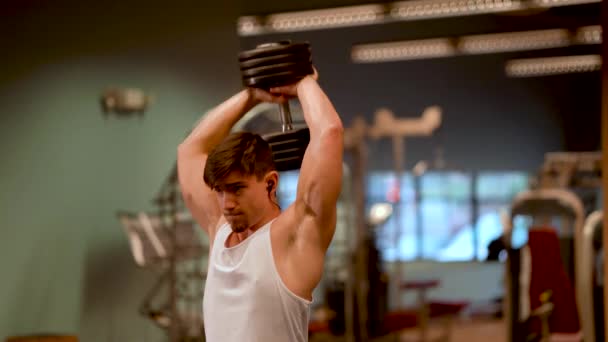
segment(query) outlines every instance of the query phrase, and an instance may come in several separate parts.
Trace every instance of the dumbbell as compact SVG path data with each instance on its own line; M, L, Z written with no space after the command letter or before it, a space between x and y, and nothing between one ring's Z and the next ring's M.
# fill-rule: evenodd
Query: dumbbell
M239 54L239 60L243 86L268 90L272 87L284 86L295 83L306 76L314 73L312 61L310 44L305 42L295 43L288 41L275 42L262 44L251 50L243 51ZM263 138L269 143L272 150L274 162L278 171L284 171L300 169L303 156L310 139L310 133L307 127L294 130L289 103L279 104L279 111L282 128L281 132L276 132L264 135Z

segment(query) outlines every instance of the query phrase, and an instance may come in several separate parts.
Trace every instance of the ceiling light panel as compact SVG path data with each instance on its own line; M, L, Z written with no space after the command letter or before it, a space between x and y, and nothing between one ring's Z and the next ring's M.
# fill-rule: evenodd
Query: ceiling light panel
M602 62L600 55L580 55L576 56L567 56L543 58L521 59L511 60L506 63L506 74L511 77L528 77L545 76L572 73L591 72L600 70Z
M384 6L380 5L362 5L360 6L351 6L347 7L284 13L275 14L267 16L267 24L268 28L276 32L289 31L295 31L341 27L354 26L378 23L384 18Z
M244 36L254 35L263 33L265 30L264 26L259 17L253 16L244 16L238 18L237 23L237 31L239 35Z
M358 45L353 47L351 53L352 61L356 63L371 63L391 61L420 59L424 59L450 56L455 54L454 46L449 39L443 38L439 39L432 39L397 42Z
M513 11L524 8L521 0L412 0L410 1L404 1L394 2L391 6L390 14L392 18L403 20L413 20L435 18L460 16Z
M573 5L577 5L602 2L599 0L532 0L532 7L546 7L544 8L552 7L569 6Z
M593 25L591 26L587 26L579 28L576 33L576 43L581 44L602 44L602 29L600 25Z
M544 30L491 34L468 36L463 37L459 39L458 46L459 51L464 54L478 54L502 52L518 51L564 47L570 45L570 35L568 31L564 29L552 29L550 30Z

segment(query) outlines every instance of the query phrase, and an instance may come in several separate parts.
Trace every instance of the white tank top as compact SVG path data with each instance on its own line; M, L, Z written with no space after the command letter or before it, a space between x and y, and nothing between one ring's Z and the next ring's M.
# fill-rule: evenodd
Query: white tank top
M217 232L210 255L203 302L203 310L206 340L210 342L275 342L299 342L308 340L308 324L311 302L296 295L288 289L282 281L277 271L272 254L270 231L272 220L237 245L229 248L225 247L225 243L232 230L228 224L223 225Z

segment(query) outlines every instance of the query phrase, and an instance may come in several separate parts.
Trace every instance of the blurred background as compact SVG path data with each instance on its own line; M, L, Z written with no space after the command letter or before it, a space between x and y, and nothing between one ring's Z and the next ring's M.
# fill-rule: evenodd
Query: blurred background
M5 1L0 7L2 42L0 85L0 149L3 161L0 171L0 271L0 338L46 334L76 336L81 341L177 341L163 309L190 310L197 321L206 267L206 238L188 219L173 180L177 146L203 114L242 88L237 53L262 43L288 39L310 42L323 89L327 92L348 129L359 119L371 126L379 110L389 110L396 119L419 119L429 107L441 109L441 124L429 134L402 137L398 145L391 137L365 139L365 153L353 148L345 153L345 182L340 200L338 230L328 253L326 274L316 293L311 339L369 340L372 334L359 332L361 307L355 312L348 299L361 294L348 274L356 265L371 263L354 257L363 247L378 252L378 274L389 275L384 286L402 289L367 301L386 303L386 312L400 312L396 332L421 329L420 308L432 303L450 307L449 316L472 324L465 341L492 336L514 340L504 307L508 307L510 268L508 248L527 244L527 228L536 224L534 212L525 211L516 221L512 210L518 194L548 188L572 191L583 206L582 220L601 207L601 61L602 39L601 2L594 0L414 0L397 2L352 0L179 2L144 1L89 3L68 0L48 1ZM185 234L195 234L197 252L184 258L189 266L177 265L174 259L149 235L141 234L142 212L161 219L149 228L176 228L174 210L184 215ZM299 172L282 173L279 194L283 207L292 202ZM152 310L141 302L154 297L183 303ZM262 130L264 116L275 117L271 108L246 128ZM167 274L179 275L154 292L149 289ZM371 239L363 246L358 233L364 224ZM414 323L408 325L405 308L414 307ZM200 333L183 334L181 340L202 340ZM162 244L171 240L171 230L164 230ZM371 282L371 270L361 278ZM558 233L579 229L568 226ZM492 242L504 247L491 250Z

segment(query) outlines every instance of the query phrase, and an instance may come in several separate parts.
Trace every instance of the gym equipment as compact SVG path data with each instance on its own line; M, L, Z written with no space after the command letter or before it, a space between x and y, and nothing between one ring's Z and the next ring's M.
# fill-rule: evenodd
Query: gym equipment
M580 250L575 240L575 236L581 233L585 216L583 204L574 192L564 189L540 189L525 191L518 194L512 203L510 217L504 228L503 237L508 256L506 264L507 288L505 295L505 314L507 325L508 341L523 341L536 336L542 339L555 338L569 338L579 340L583 333L580 326L580 300L585 296L581 291L585 288L576 275L574 266L580 264ZM513 225L517 216L531 218L530 225L527 229L528 241L521 247L513 242ZM545 297L548 290L551 294L550 298ZM551 320L547 319L550 312Z
M395 177L396 181L395 187L401 190L401 176L404 172L405 158L405 141L406 137L424 136L432 136L435 131L441 126L442 120L442 109L438 106L430 106L425 109L420 118L396 118L393 112L385 108L377 110L374 117L374 125L368 128L368 135L374 139L388 138L392 139L393 145L392 147ZM400 206L394 206L394 212L396 228L393 240L395 244L395 250L398 250L402 231L400 226L401 222L401 215ZM400 280L402 279L401 268L401 262L398 257L396 264L395 271L393 277L399 280L394 282L391 291L391 297L398 298L400 291Z
M315 73L312 64L311 49L309 44L304 42L296 43L289 41L281 41L277 42L259 44L255 49L243 51L239 54L239 60L243 86L268 90L272 87L284 86L295 83L306 76ZM282 123L282 131L264 135L263 138L270 144L273 154L273 158L278 171L284 171L300 169L303 156L310 139L310 133L308 128L294 129L292 121L289 103L279 105L280 118Z
M151 213L119 211L117 216L127 236L132 255L137 265L143 268L153 268L160 272L158 279L145 296L139 308L139 313L166 331L170 342L192 341L204 341L204 329L201 304L206 273L202 268L201 262L208 254L208 246L200 241L195 222L185 209L177 180L177 167L175 163L172 170L153 200L157 210Z
M385 137L393 138L394 146L394 156L396 164L396 169L401 170L403 162L403 147L405 138L411 136L430 136L441 125L442 117L441 107L436 106L427 107L420 118L397 118L389 109L381 109L376 111L373 125L367 124L364 118L359 116L354 119L350 127L346 127L344 133L344 148L353 155L353 189L355 203L356 227L351 258L354 265L349 270L347 282L344 287L344 311L349 314L344 317L344 328L347 341L366 341L381 331L385 332L389 330L398 336L397 330L412 321L404 317L416 319L416 313L390 312L385 315L379 300L368 302L371 294L370 289L375 286L381 288L385 285L378 276L374 279L371 274L378 271L372 269L375 263L373 254L369 249L370 217L365 216L365 194L364 183L367 166L367 138L379 139ZM392 297L398 298L402 283L394 280L397 286ZM388 324L379 328L379 323L386 318L392 322L399 322L399 324ZM397 217L398 222L399 215L398 205L390 212ZM400 267L396 267L395 279L401 279ZM387 292L382 296L388 296Z
M601 151L591 151L589 152L550 152L546 153L538 177L538 186L542 188L552 188L556 187L563 188L589 188L596 189L601 187L602 165L602 155Z
M146 294L139 308L139 314L153 321L159 327L168 331L175 328L181 337L201 337L203 333L203 323L202 314L199 307L203 296L202 284L207 274L198 268L197 262L208 253L208 249L202 245L198 237L195 224L191 217L183 213L178 213L178 220L176 226L170 226L171 222L164 222L162 215L141 212L137 213L119 212L118 217L128 238L131 251L136 264L143 268L153 268L160 272L158 279ZM166 293L160 293L168 284L170 300L162 299L166 297ZM177 311L172 308L173 301L179 302ZM172 264L181 266L172 270Z
M577 267L577 283L584 284L585 288L580 293L585 295L580 300L581 314L581 318L584 334L584 341L589 342L604 341L605 332L604 328L603 291L603 264L604 260L603 255L603 213L600 209L593 212L587 217L581 237L581 241L577 242L581 252L581 262Z

